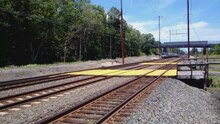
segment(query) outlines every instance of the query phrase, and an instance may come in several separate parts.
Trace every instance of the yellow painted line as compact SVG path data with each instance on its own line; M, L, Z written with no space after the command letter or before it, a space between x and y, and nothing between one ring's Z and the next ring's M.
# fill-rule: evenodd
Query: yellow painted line
M177 70L171 70L167 71L164 75L165 76L176 76L177 72Z
M124 70L112 69L114 70L106 69L107 70L103 69L104 70L99 69L97 70L91 70L85 71L75 72L69 73L67 74L74 75L85 75L100 76L100 75L105 76L140 76L145 74L148 73L150 73L145 76L158 76L165 72L167 70L158 70L154 71L151 69L145 70L141 69L143 70ZM163 75L165 76L175 76L176 74L176 70L170 70Z
M159 76L167 70L157 70L153 72L146 75L147 76ZM175 70L170 70L166 72L163 76L176 76L176 72L178 72L174 69Z
M165 72L167 70L156 70L146 75L147 76L158 76Z
M153 70L131 70L133 71L129 71L125 73L119 74L119 76L138 76L143 75Z
M107 76L117 76L128 71L129 70L121 70L116 72L105 74L103 75Z
M171 64L178 64L175 62L170 63L168 62L164 62L162 63L141 63L141 65L158 65Z

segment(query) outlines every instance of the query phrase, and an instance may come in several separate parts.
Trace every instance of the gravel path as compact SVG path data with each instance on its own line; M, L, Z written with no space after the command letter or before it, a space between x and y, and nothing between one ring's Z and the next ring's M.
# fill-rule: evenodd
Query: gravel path
M148 123L157 124L176 124L180 123L180 124L184 123L191 124L220 124L220 101L212 96L210 93L187 85L177 80L173 79L166 79L164 83L163 83L144 101L141 105L125 122L127 124L144 124Z
M34 105L32 103L32 106L28 108L22 108L21 110L17 111L10 111L10 114L2 116L0 114L0 124L18 124L31 123L38 120L39 119L48 116L64 109L71 106L75 106L85 101L102 93L109 90L113 89L113 88L125 83L128 81L133 79L132 77L128 78L121 78L118 77L104 81L102 81L98 83L74 90L72 91L74 92L70 92L67 94L63 94L63 96L57 96L57 98L49 98L49 101L42 102L38 104Z

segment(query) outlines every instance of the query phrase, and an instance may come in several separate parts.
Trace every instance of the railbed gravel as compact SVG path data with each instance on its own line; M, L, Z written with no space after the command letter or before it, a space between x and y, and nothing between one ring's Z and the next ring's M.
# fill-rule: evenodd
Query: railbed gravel
M91 77L92 76L75 76L77 77L68 78L70 79L65 79L54 81L49 82L45 83L44 83L33 85L28 86L19 88L12 89L3 91L0 91L0 98L13 95L22 93L36 90L49 87L58 85L66 83L75 81Z
M176 124L180 123L180 124L184 123L191 124L220 124L220 101L216 98L212 96L212 94L201 89L196 88L189 86L178 80L172 79L167 79L152 93L151 93L149 97L145 99L143 103L131 114L131 116L126 119L124 123L129 124Z
M34 105L28 108L24 108L20 110L15 112L11 111L8 115L1 116L0 119L0 123L3 124L18 124L31 123L35 122L40 119L56 113L66 108L77 105L102 93L112 89L129 81L135 78L133 77L116 77L103 81L84 87L77 89L76 89L71 93L55 99L51 99L50 98L48 102L41 102L40 104Z

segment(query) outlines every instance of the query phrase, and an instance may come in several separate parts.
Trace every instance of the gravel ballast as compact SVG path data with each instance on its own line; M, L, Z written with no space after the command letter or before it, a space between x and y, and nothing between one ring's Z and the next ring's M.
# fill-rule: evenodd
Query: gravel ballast
M45 101L38 104L32 104L32 106L28 108L22 108L21 110L17 111L10 111L10 114L2 116L0 116L0 124L22 124L35 122L40 119L49 116L58 112L66 108L73 106L75 106L102 93L112 89L129 81L133 79L134 79L134 77L124 78L115 77L101 82L84 87L76 89L71 92L67 94L63 94L63 96L58 97L54 99L55 98L49 98L49 101Z
M180 81L173 79L167 79L141 104L138 108L125 122L127 124L144 124L148 123L157 124L175 124L179 123L208 124L220 124L219 110L220 112L220 101L216 98L212 96L212 94L203 90L189 86Z

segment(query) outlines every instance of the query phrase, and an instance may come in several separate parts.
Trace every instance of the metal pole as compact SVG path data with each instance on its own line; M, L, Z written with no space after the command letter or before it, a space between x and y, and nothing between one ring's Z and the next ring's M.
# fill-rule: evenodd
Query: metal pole
M189 0L187 0L187 24L188 38L188 58L190 58L190 31L189 18Z
M122 64L124 64L124 37L123 24L123 7L122 3L123 5L122 0L121 1L121 27L120 25L121 29L121 42L122 56Z
M159 33L159 40L158 44L159 56L160 57L161 50L160 45L160 16L158 16L158 21Z

